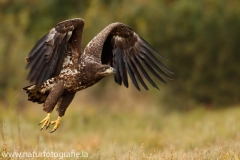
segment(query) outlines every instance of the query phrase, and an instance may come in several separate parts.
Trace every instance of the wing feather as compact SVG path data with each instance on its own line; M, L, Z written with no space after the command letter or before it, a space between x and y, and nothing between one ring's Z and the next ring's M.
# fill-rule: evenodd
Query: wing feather
M126 55L124 58L126 68L131 79L133 83L136 88L136 89L140 91L140 88L135 77L135 75L130 66L128 62L129 59L126 58Z
M151 60L147 54L143 54L143 52L140 52L140 56L143 57L141 58L145 60L147 64L151 64L156 70L167 78L171 80L172 80L172 78L164 72ZM159 61L160 60L156 61L159 62Z
M148 63L144 58L140 57L141 60L152 74L157 78L164 83L167 83L163 80L164 79L160 77Z
M130 59L129 61L131 62L129 63L128 63L133 71L134 73L134 75L135 73L139 81L146 90L148 90L148 88L141 76L137 68Z
M76 50L80 52L79 46L81 43L81 38L82 30L84 25L84 21L79 18L75 18L77 19L72 19L61 22L58 24L39 40L30 52L26 59L28 63L26 68L30 70L29 74L27 78L30 82L34 82L38 86L48 79L53 77L58 76L61 71L66 54L69 43L72 43ZM75 40L71 41L72 36L74 32ZM81 53L76 53L79 54Z
M165 60L169 60L155 50L149 43L148 45L148 42L143 39L144 38L138 37L140 38L142 42L141 41L141 46L142 46L147 49L151 51L149 52L151 52L157 55Z
M142 38L129 27L127 25L118 22L111 24L105 28L95 37L89 43L87 48L83 51L90 56L93 56L93 58L96 62L104 64L109 64L116 69L114 78L116 82L120 85L123 83L128 88L128 75L136 88L140 91L140 84L147 90L149 89L143 80L147 80L153 87L159 89L158 87L151 77L152 76L156 77L159 80L164 83L166 83L162 77L161 78L162 74L166 79L172 79L167 73L174 74L158 59L161 58L167 60L166 58L159 53L146 41ZM91 48L91 52L89 52L89 46L95 46L90 43L98 44L96 48Z
M167 71L172 74L175 74L167 68L163 63L158 60L158 58L153 55L153 53L148 50L144 47L143 47L141 52L149 56L158 64Z
M128 81L127 72L125 66L125 64L123 60L124 52L122 49L118 48L116 48L117 52L115 53L119 56L116 56L119 58L117 58L119 66L119 69L120 75L122 79L123 83L125 86L126 87L128 88Z
M55 69L57 65L63 65L61 64L57 64L59 58L65 58L60 54L59 45L67 45L67 42L63 40L66 35L65 33L63 34L58 33L55 29L54 27L49 33L39 40L39 41L32 50L27 58L28 63L27 65L27 69L30 68L30 71L28 76L28 80L30 80L30 82L34 82L37 84L35 85L40 85L49 78L53 77L54 75L53 74Z
M159 89L156 84L155 84L151 78L145 70L143 66L142 65L135 56L133 56L132 61L134 62L135 66L137 66L141 71L144 76L149 82L152 86L158 89Z
M115 82L119 84L120 86L122 83L122 78L120 74L119 63L116 61L120 58L118 58L119 54L115 53L117 52L117 50L113 50L113 56L114 54L113 58L114 58L113 62L113 66L115 66L116 72L114 78L115 78Z

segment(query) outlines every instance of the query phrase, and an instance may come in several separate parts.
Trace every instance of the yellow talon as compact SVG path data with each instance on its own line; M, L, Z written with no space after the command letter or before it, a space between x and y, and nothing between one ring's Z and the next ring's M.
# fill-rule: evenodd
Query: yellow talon
M46 129L49 127L50 123L50 115L52 114L48 113L46 117L39 123L39 125L43 123L43 124L41 128L41 131L46 125Z
M50 133L51 133L55 132L60 125L61 119L61 118L62 117L58 116L57 120L53 121L51 121L52 126L53 124L54 126L52 130ZM54 124L55 124L56 125L54 125Z

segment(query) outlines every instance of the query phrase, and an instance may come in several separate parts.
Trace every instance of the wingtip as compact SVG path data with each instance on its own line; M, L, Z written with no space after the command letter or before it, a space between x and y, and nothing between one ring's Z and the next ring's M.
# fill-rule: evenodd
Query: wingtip
M129 86L124 84L125 87L128 88L129 88Z
M28 55L25 59L28 64L29 61L29 57Z
M170 75L171 74L175 74L175 73L169 70Z
M159 86L155 86L156 89L161 90L157 87Z
M154 53L166 61L169 61L169 59L168 59L162 55L158 52L156 50L156 53Z

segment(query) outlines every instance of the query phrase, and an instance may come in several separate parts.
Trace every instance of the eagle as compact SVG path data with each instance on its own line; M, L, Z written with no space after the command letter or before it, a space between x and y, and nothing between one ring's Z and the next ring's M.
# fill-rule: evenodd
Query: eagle
M167 74L175 74L164 65L158 58L168 60L159 53L147 42L136 33L128 26L122 23L118 22L110 24L94 37L82 51L82 39L84 24L83 18L75 18L60 22L38 41L26 58L27 64L26 69L30 69L27 79L33 84L23 88L27 95L29 101L36 102L43 105L43 110L48 114L38 125L42 124L41 129L45 128L48 129L50 125L54 125L50 133L55 132L61 123L61 119L64 115L66 110L77 92L87 88L95 84L108 75L114 74L114 81L120 85L123 83L125 87L129 87L128 78L129 76L136 89L140 91L140 86L147 90L146 80L154 87L159 89L151 77L154 76L162 82L166 83L164 79L160 75L168 79L173 79ZM50 116L55 106L57 106L58 118L54 121L50 121ZM149 71L152 75L150 78Z

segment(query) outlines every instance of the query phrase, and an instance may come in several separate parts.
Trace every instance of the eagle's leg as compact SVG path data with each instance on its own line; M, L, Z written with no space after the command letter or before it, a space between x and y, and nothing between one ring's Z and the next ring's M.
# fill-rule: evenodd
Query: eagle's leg
M48 125L49 127L50 121L50 113L48 113L46 117L39 123L39 125L43 123L42 128L41 126L41 131L44 127L45 125L47 130Z
M60 126L61 118L60 116L58 116L57 120L54 121L51 121L51 124L55 126L53 127L52 131L49 132L52 133L55 132L57 129ZM55 124L55 125L54 125Z
M59 126L60 125L61 117L64 116L66 110L69 105L73 99L75 94L76 93L72 93L70 94L69 94L62 96L63 97L59 100L58 105L57 112L58 110L59 115L57 119L57 120L51 122L52 126L53 124L54 126L51 132L49 133L53 133Z
M43 123L42 128L41 126L41 131L45 126L47 130L48 126L49 128L50 122L50 115L55 106L59 100L61 98L64 91L64 86L62 81L58 81L56 85L54 85L46 100L45 101L44 106L43 104L44 109L42 109L48 113L46 118L43 119L39 124L39 125Z

